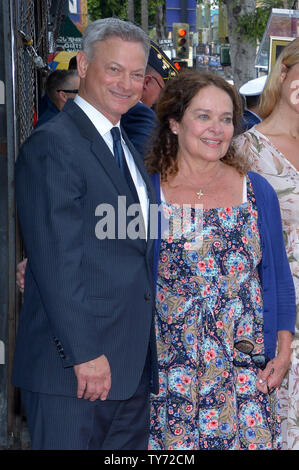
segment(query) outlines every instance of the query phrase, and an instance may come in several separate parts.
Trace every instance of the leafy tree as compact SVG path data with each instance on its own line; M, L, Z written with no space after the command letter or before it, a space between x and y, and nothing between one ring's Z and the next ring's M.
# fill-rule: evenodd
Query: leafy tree
M261 40L265 31L270 13L271 13L272 8L292 8L293 0L286 2L282 0L263 0L258 7L256 7L254 12L240 15L237 26L237 32L243 36L247 40L255 42L257 40Z
M87 0L88 10L88 14L91 20L93 21L97 19L115 16L123 18L126 18L126 12L127 0L109 0L104 1L100 0Z
M293 0L262 0L257 2L256 0L198 0L198 3L209 3L214 6L222 3L226 5L228 14L228 30L232 68L234 82L237 88L250 79L255 78L255 70L256 44L263 36L272 7L273 8L291 8L293 4Z
M99 18L103 18L112 16L116 16L120 18L127 19L128 16L127 9L128 0L87 0L88 8L88 13L91 20L95 20ZM148 20L149 28L152 28L156 24L155 18L158 6L165 4L165 0L148 0ZM135 23L141 25L141 0L134 0Z
M272 8L291 8L294 3L294 0L260 0L257 4L253 12L241 13L238 18L236 29L236 33L238 33L240 37L254 42L262 39L264 32L266 28L268 19L271 12ZM197 0L197 4L205 4L208 2L213 6L219 5L221 3L227 4L228 3L234 3L234 7L237 9L244 1L233 0L228 2L225 0Z
M255 11L256 5L256 0L248 0L244 1L238 0L222 0L227 7L228 27L228 32L230 47L230 53L232 70L234 83L237 89L239 89L241 85L251 79L255 78L255 69L256 45L256 41L248 41L244 35L238 31L238 25L239 19L242 15L251 14Z

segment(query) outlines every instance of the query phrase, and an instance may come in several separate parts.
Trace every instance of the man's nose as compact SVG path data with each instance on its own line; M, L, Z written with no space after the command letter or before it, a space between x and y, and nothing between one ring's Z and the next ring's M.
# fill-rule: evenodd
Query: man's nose
M132 79L129 73L124 72L120 78L119 83L124 89L130 89L132 85Z

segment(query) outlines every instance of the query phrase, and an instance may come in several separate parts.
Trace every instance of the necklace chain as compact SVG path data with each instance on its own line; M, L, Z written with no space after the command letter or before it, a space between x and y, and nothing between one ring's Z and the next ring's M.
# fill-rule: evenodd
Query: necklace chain
M205 191L211 183L214 180L218 177L222 168L222 167L220 164L215 174L211 176L207 183L202 187L200 187L198 191L196 191L197 198L200 200L202 196L206 195ZM188 179L181 170L180 173L187 181ZM196 184L197 188L199 185ZM195 185L194 183L194 185L192 184L194 187Z

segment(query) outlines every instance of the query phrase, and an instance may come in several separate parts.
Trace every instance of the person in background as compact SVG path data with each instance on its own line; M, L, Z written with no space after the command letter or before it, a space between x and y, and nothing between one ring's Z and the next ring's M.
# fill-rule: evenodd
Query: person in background
M138 103L122 116L121 123L125 130L129 138L141 155L144 156L146 152L149 139L155 127L156 121L156 116L154 111L154 107L159 97L161 91L167 82L179 73L173 63L158 45L151 41L150 51L145 76L141 101Z
M285 244L296 290L297 315L295 335L292 347L293 351L290 370L280 390L283 448L286 449L299 450L299 350L299 144L299 93L298 89L299 79L299 39L297 38L284 48L272 69L262 94L259 107L259 113L262 119L261 123L255 126L235 140L236 149L250 164L252 169L265 177L276 191L280 204Z
M79 77L76 70L71 70L57 69L48 76L46 83L46 92L44 98L44 111L39 117L35 128L37 128L58 114L62 109L68 99L73 99L78 92L79 84Z
M83 50L77 53L77 67L80 80L79 91L74 100L69 100L58 114L45 125L36 129L22 147L16 163L15 182L17 207L25 250L28 257L24 297L17 334L12 381L20 389L33 449L138 450L147 448L149 428L149 392L157 390L157 359L153 325L154 293L152 266L154 240L147 236L149 224L148 207L155 202L152 186L139 155L120 126L120 116L140 100L150 43L142 29L130 23L112 17L92 22L84 31ZM118 226L119 233L105 235L101 230L103 212L108 206L123 224ZM128 210L131 205L138 206L140 235L130 237L128 226L132 219ZM119 207L119 197L126 206Z
M160 388L158 396L152 396L150 449L156 450L235 449L280 449L280 426L276 390L280 385L288 368L296 310L294 288L283 240L279 204L274 190L262 176L248 171L247 160L238 155L231 143L241 114L241 105L238 93L223 79L214 75L182 72L165 87L156 108L158 121L157 135L145 160L147 170L151 174L158 202L162 203L161 242L157 241L154 263L156 282L156 329Z
M178 75L178 71L171 59L169 59L165 52L156 44L152 40L146 72L144 83L144 87L141 101L150 108L154 108L159 98L161 91L169 80L176 77Z
M261 119L259 115L259 104L260 96L263 90L265 83L267 79L267 75L260 77L249 81L240 87L239 91L240 95L244 98L245 102L245 108L243 112L243 124L242 122L243 132L244 132L252 127L256 124L260 123Z

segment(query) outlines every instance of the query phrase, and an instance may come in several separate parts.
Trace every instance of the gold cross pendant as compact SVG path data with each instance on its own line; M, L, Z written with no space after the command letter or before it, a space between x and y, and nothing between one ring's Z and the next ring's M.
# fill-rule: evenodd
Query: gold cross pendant
M202 190L200 188L200 191L196 193L197 195L197 197L200 201L200 199L203 195L204 194Z

